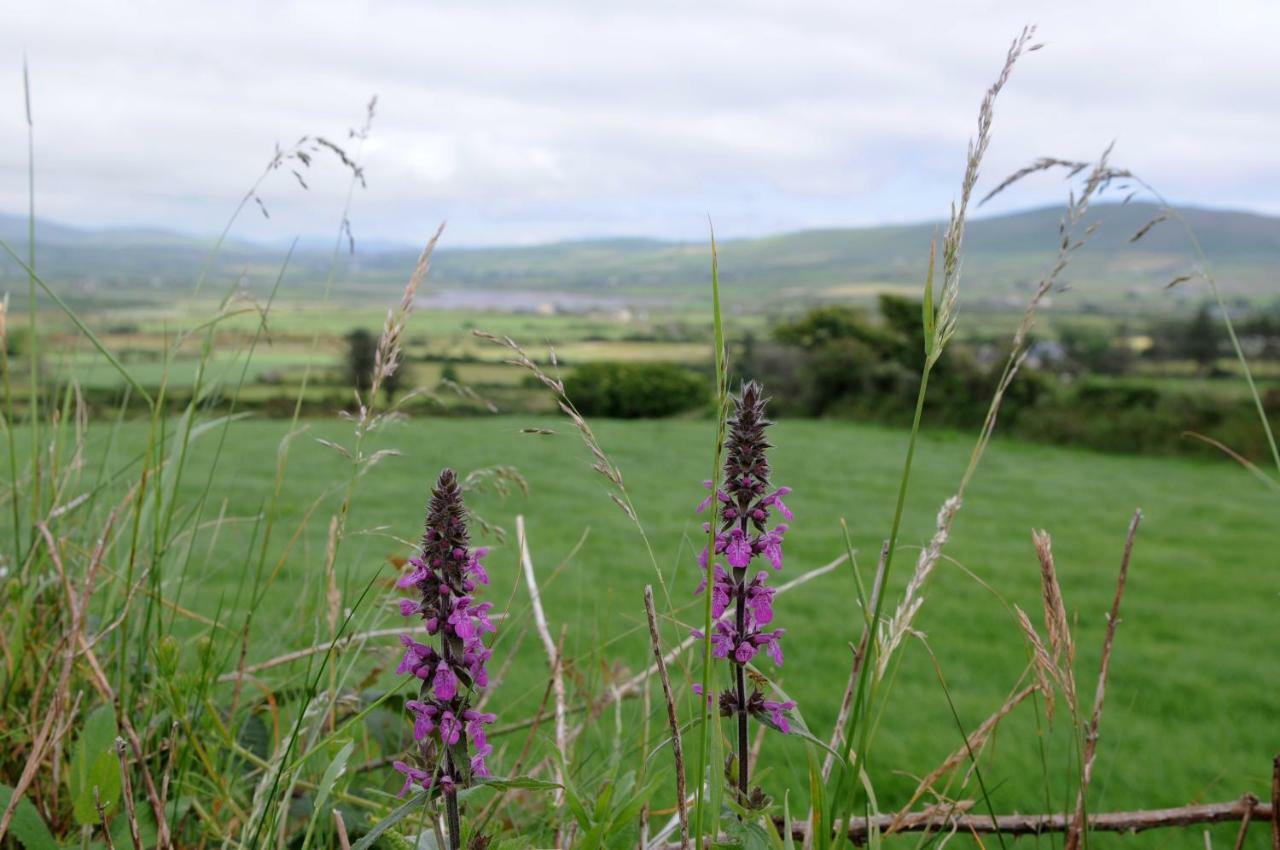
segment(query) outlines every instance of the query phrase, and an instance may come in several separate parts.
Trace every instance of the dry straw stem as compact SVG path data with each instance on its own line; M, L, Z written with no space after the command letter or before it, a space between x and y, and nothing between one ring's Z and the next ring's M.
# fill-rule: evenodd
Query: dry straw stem
M681 835L680 846L681 850L686 850L689 846L689 826L686 805L686 791L685 770L679 720L666 664L663 658L660 639L651 586L645 585L644 598L652 648L667 710L669 726L672 734L672 746L675 768L677 807Z
M1127 580L1127 576L1136 532L1142 518L1141 509L1135 511L1128 527L1115 593L1108 617L1092 714L1085 739L1080 786L1078 790L1076 809L1072 827L1068 832L1065 846L1066 850L1078 850L1085 822L1085 803L1095 761L1100 723L1115 636L1119 623L1120 607Z
M554 699L555 725L555 741L558 752L567 758L569 745L566 718L566 691L564 682L562 654L551 637L532 563L523 515L516 515L516 531L521 563L529 593L535 626L547 655L551 673L551 682ZM564 779L560 760L554 760L554 767L557 783L563 785ZM559 806L563 793L562 788L555 791L555 804Z
M829 748L822 765L822 777L824 781L828 780L834 765L835 752L842 739L853 708L853 702L861 669L866 657L868 643L873 631L870 621L871 612L876 610L882 589L888 556L889 544L886 540L882 545L878 559L871 596L867 603L867 608L865 614L868 619L864 629L858 646L854 649L850 672L835 725L829 743Z
M934 784L984 747L1001 721L1032 694L1041 689L1041 685L1037 683L1023 688L1011 695L967 737L965 744L948 756L942 763L919 782L910 799L882 830L884 834L902 831L911 818L917 816L909 810ZM990 824L990 816L985 816L987 823Z
M332 809L332 815L335 826L335 830L340 850L350 850L350 842L344 820L340 810Z

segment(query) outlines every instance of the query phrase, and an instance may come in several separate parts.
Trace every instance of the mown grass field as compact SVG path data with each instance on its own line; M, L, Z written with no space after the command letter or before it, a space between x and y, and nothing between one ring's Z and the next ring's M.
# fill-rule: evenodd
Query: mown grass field
M1179 805L1267 792L1271 756L1280 749L1273 702L1280 677L1280 573L1276 572L1274 499L1232 464L1109 456L995 441L968 495L944 562L929 584L918 627L926 634L965 728L972 729L1013 690L1027 668L1027 648L1007 604L1019 604L1040 623L1040 584L1030 529L1049 530L1079 646L1077 671L1083 701L1089 704L1126 526L1135 507L1143 510L1108 692L1091 804L1095 810ZM561 630L582 693L595 692L614 665L636 670L649 661L641 599L648 583L691 623L702 615L691 594L698 578L694 555L703 542L694 508L710 469L714 424L698 420L595 424L602 445L619 465L652 545L659 577L634 526L609 499L573 428L564 420L424 419L394 424L379 434L379 446L401 452L380 462L358 484L340 578L346 606L372 581L375 616L357 621L361 628L393 627L390 557L406 555L419 529L428 488L442 464L466 471L497 464L514 465L529 482L529 495L470 495L473 509L510 532L506 544L490 540L491 600L516 614L496 641L494 671L515 656L490 704L506 723L531 715L545 689L547 663L534 634L518 639L529 618L512 535L515 514L524 514L552 630ZM904 431L807 420L775 426L775 482L795 487L784 580L831 561L845 551L839 521L845 518L865 577L887 531L906 438ZM261 529L256 519L273 487L286 422L242 421L231 423L186 573L162 577L167 597L186 609L236 627ZM315 438L344 442L351 432L347 422L310 421L292 443L272 552L282 550L298 526L301 557L291 557L258 613L248 655L251 663L312 643L323 635L325 526L350 467ZM778 598L778 624L788 628L780 682L797 700L810 728L825 739L835 715L861 619L848 566ZM869 762L882 809L890 808L962 740L929 655L918 640L904 654ZM1070 809L1065 789L1073 770L1063 716L1041 738L1043 705L1026 702L1009 717L981 765L993 806L1000 812ZM889 603L894 605L941 501L951 494L969 457L970 436L926 431L920 446ZM146 424L129 421L112 437L107 423L92 426L88 469L124 475L146 437ZM769 789L803 798L805 746L775 735L768 741ZM221 436L215 428L194 443L195 464L180 484L194 504ZM394 666L397 644L389 637L383 650L364 654L361 667ZM631 699L619 714L626 735L638 737L643 710ZM1189 846L1199 835L1170 833L1125 846ZM510 764L522 738L499 739L498 769ZM678 664L672 675L687 700L691 674ZM179 627L197 636L209 627L179 616ZM688 633L673 623L663 633L669 645ZM606 739L615 731L608 713L595 726ZM271 674L301 681L303 664ZM521 433L525 426L554 429L550 436ZM655 712L651 741L661 738L662 721Z

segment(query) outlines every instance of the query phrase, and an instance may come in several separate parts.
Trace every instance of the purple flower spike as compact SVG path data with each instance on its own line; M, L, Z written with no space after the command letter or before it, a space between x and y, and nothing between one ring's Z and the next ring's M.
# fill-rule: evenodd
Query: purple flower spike
M450 800L460 787L469 786L473 778L490 775L485 759L493 752L484 729L497 719L494 714L478 712L471 707L476 690L488 685L487 663L492 652L484 645L483 635L497 630L490 616L492 603L474 601L472 593L490 580L481 561L488 551L483 548L470 549L460 485L452 469L441 472L429 503L421 552L409 560L410 571L397 581L397 587L414 589L416 597L399 599L400 612L407 617L420 616L433 645L420 644L411 634L400 637L405 651L396 672L421 678L418 698L405 703L412 718L416 757L411 760L427 767L396 761L395 769L406 776L402 797L416 784L428 789L434 784Z
M715 541L699 554L699 564L706 573L696 593L710 589L710 605L714 626L709 636L695 630L695 637L710 640L712 657L732 662L735 688L721 693L719 703L721 716L739 716L737 784L741 803L748 799L746 714L767 719L770 724L786 733L791 729L784 712L795 705L767 701L754 686L748 696L745 667L762 652L781 667L783 629L765 630L774 618L773 602L776 590L767 586L768 571L759 571L748 581L748 570L757 556L779 571L783 565L783 538L789 527L783 522L770 526L772 512L792 521L793 515L782 499L792 492L787 486L770 489L767 430L771 423L765 416L766 401L758 384L750 381L733 400L734 409L728 421L722 489L717 489L697 506L699 514L718 503L719 509L702 529ZM722 555L728 569L715 562ZM710 490L716 485L708 480L703 486Z

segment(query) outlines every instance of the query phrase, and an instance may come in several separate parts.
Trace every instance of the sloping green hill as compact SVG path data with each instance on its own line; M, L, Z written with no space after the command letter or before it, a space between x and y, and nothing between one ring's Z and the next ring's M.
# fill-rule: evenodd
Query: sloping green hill
M528 290L668 300L701 297L708 273L708 245L641 239L571 241L524 248L441 249L435 258L435 287L494 292ZM727 240L721 244L721 279L736 293L759 303L855 298L895 287L918 288L924 274L930 239L943 228L937 223L807 231L753 239ZM211 241L160 231L89 231L41 222L38 229L39 265L46 277L74 291L106 287L156 289L188 286L205 261ZM1089 300L1114 301L1156 291L1194 266L1188 240L1177 221L1162 222L1135 245L1128 240L1160 211L1150 204L1095 205L1085 222L1101 224L1087 248L1076 256L1066 279ZM1019 302L1052 260L1058 243L1059 208L1046 208L971 221L967 235L965 268L967 296L972 303L993 306ZM1245 298L1269 300L1274 296L1280 261L1280 218L1238 212L1192 209L1184 212L1228 292ZM359 288L398 286L416 259L416 246L362 252L343 259L350 285ZM216 269L222 276L278 266L283 248L239 241L226 244ZM296 273L318 277L326 267L329 252L315 249L296 252L292 265ZM0 216L0 236L21 253L27 226L21 217ZM0 283L10 287L22 277L16 263L0 261Z

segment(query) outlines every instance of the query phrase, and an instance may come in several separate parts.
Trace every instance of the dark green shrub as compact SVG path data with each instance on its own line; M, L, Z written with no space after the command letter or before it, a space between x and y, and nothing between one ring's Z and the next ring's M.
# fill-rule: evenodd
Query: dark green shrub
M666 363L591 363L577 368L565 381L566 393L583 415L616 418L654 418L668 416L705 405L709 398L709 386L704 378L683 367Z

